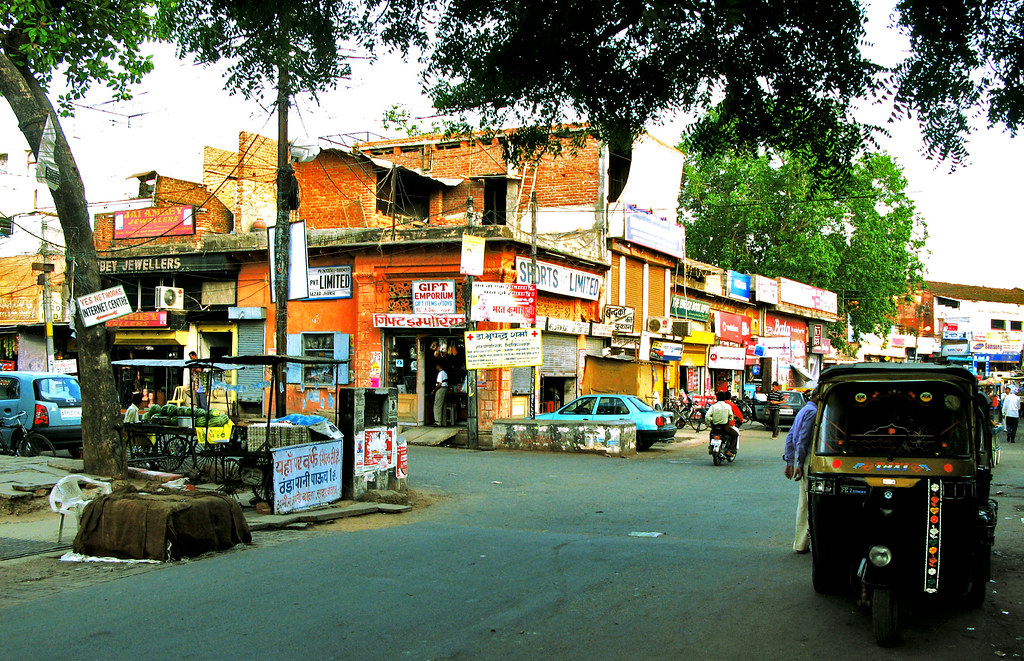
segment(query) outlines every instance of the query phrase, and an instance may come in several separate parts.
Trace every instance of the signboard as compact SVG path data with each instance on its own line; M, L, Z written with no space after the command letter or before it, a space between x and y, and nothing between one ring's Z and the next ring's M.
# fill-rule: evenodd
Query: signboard
M308 274L309 279L307 300L340 299L352 298L352 265L339 265L338 266L316 267L308 267Z
M341 477L342 473L342 441L297 445L273 449L274 512L279 514L306 509L339 500L342 495Z
M834 314L838 314L838 302L836 293L784 278L779 278L779 298L781 302Z
M717 345L710 348L709 352L708 367L712 369L735 370L743 370L745 366L745 348L741 347L730 347Z
M711 304L675 295L673 295L671 300L670 313L672 317L687 319L706 322L710 319L711 311Z
M365 430L361 439L357 439L355 450L355 474L379 472L397 467L396 428L380 427Z
M645 246L680 259L685 258L685 229L673 221L659 217L647 210L641 209L632 205L625 205L624 239Z
M373 326L380 328L448 328L465 326L465 317L461 314L427 314L373 313Z
M717 330L718 337L723 340L740 344L749 342L751 335L751 318L738 314L719 311L716 312Z
M779 301L778 281L759 275L753 275L753 288L756 301L767 304L777 305Z
M472 288L471 321L484 321L534 324L536 317L536 286L524 284L483 282L475 281Z
M750 301L751 285L751 279L749 275L730 270L727 273L728 283L727 296L734 299L746 301Z
M612 326L615 332L622 333L632 333L634 330L634 308L623 306L617 306L605 305L603 313L603 322Z
M483 275L484 269L485 238L467 234L463 234L460 265L460 274L477 276Z
M132 309L122 286L118 286L76 298L78 307L86 327L93 326L131 313Z
M420 280L412 282L412 296L413 310L415 314L451 314L456 312L455 280Z
M942 356L966 356L970 355L970 345L966 342L961 344L945 344L942 346L941 353Z
M51 359L49 369L52 372L66 374L75 374L78 372L77 359Z
M613 325L605 323L591 322L590 327L590 335L596 337L612 337L613 333L615 329Z
M535 329L508 329L492 331L472 331L464 333L466 364L467 369L483 369L522 366L536 366L542 364L542 331Z
M652 359L667 361L679 361L681 358L684 344L675 342L668 342L660 340L652 340L650 354Z
M763 349L762 356L783 360L788 362L791 358L791 345L789 337L760 337L757 341L757 346Z
M306 227L305 220L289 224L289 254L287 258L288 273L287 271L288 300L295 300L307 298L309 294L308 257ZM267 227L268 238L270 286L271 302L276 302L276 226Z
M602 280L601 276L555 264L538 260L536 272L534 274L530 258L516 256L516 282L522 284L536 284L538 290L547 291L563 295L590 300L598 300L601 294Z
M149 257L137 257L99 260L100 274L159 273L182 272L214 272L234 271L238 268L237 264L232 264L224 254L213 254L178 255L172 255Z
M193 208L191 205L156 207L118 211L114 213L114 239L147 238L170 236L191 235L195 233L195 227L193 219Z
M146 311L134 312L106 322L106 325L112 327L167 327L167 310L160 310L158 311Z
M545 327L548 332L556 332L565 334L584 335L588 333L590 325L586 322L582 322L571 320L548 317L547 322Z

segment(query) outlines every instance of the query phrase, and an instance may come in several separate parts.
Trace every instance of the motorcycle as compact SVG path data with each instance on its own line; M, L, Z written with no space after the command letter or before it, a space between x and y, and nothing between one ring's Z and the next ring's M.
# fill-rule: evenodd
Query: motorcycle
M709 434L709 440L708 453L711 457L715 466L734 461L736 453L728 451L729 442L727 435L722 429L727 425L712 425ZM737 450L738 448L738 439L737 441Z

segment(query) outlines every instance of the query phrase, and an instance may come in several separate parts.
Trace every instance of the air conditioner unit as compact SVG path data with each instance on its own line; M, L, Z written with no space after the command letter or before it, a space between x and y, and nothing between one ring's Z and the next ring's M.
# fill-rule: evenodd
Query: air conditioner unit
M690 321L672 320L671 326L672 330L671 335L679 337L685 337L690 335Z
M646 328L649 332L656 333L671 333L671 319L667 317L647 317Z
M156 303L155 307L158 309L173 309L180 310L184 309L184 295L183 288L157 286L155 291Z

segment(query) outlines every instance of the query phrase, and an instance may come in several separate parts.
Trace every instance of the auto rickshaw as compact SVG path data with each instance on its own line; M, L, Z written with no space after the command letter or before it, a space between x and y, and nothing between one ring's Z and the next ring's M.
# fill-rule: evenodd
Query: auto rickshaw
M877 644L890 647L899 641L899 611L912 605L926 606L937 598L950 597L981 606L990 576L990 559L997 517L997 504L989 498L992 464L992 442L987 399L981 394L975 376L961 367L924 364L860 363L829 368L821 374L819 408L807 465L813 587L822 594L853 587L862 605L869 606Z

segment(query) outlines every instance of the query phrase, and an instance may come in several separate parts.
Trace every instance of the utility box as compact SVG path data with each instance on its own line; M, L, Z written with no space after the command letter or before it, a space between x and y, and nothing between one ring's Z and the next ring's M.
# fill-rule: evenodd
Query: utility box
M369 489L405 491L407 474L407 449L398 437L397 388L368 388L346 387L339 389L339 426L344 436L342 490L342 499L359 500Z

